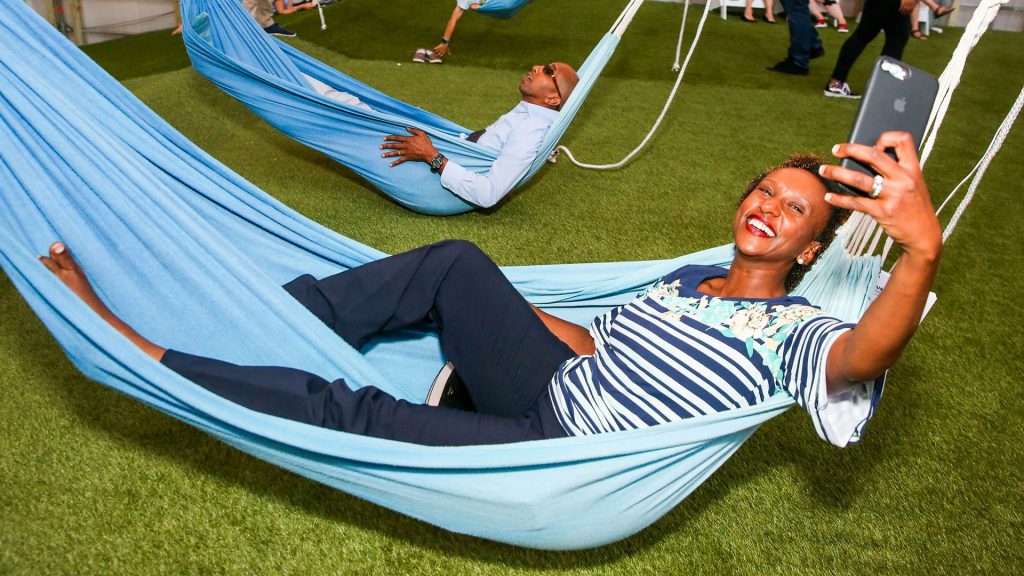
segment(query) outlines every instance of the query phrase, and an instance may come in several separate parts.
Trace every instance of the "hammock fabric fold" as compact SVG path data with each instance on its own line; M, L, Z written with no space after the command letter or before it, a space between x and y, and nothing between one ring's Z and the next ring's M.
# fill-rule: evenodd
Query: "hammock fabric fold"
M485 0L476 12L498 19L509 19L513 17L528 4L532 0Z
M426 131L439 151L472 172L487 173L500 151L459 138L474 132L441 117L395 99L324 64L263 32L239 3L220 0L183 0L181 7L184 22L183 37L190 58L197 71L286 135L331 157L404 206L424 214L453 215L477 208L442 187L438 178L425 163L407 163L391 169L378 148L387 134L405 134L409 125ZM522 185L540 169L571 122L618 43L618 37L611 33L605 35L578 71L580 81L548 133L533 164L516 186ZM339 102L318 93L304 75L359 98L370 110Z
M479 8L476 9L477 13L483 14L495 18L506 20L519 13L520 10L526 7L530 0L483 0Z
M332 379L343 377L353 386L374 385L402 398L420 401L443 359L432 334L409 333L380 342L365 356L350 348L278 287L304 271L321 276L380 258L383 254L313 223L263 193L185 139L20 2L5 2L0 14L0 124L9 136L0 140L0 265L73 361L89 377L271 463L448 530L528 547L569 550L600 545L632 535L669 511L725 461L761 423L785 410L793 402L779 396L760 406L637 431L509 445L449 448L426 447L341 433L260 414L217 397L149 359L94 314L35 259L57 238L68 242L112 310L160 344L244 364L276 364L306 369ZM685 262L724 264L732 258L730 245L670 260L646 262L515 267L504 270L530 300L563 317L583 323ZM806 281L802 291L840 317L857 317L878 269L877 259L849 259L833 250Z

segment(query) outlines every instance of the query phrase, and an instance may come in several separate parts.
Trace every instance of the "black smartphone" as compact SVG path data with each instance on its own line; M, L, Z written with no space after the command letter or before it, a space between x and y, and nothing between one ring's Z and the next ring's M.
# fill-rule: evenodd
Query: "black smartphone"
M907 131L913 136L915 146L919 148L938 90L938 81L930 74L896 59L883 56L876 60L850 134L848 142L873 146L882 133L888 131ZM870 167L845 157L839 165L872 176L876 174ZM866 195L867 192L840 184L841 188L850 193ZM891 156L895 157L893 150L886 150Z

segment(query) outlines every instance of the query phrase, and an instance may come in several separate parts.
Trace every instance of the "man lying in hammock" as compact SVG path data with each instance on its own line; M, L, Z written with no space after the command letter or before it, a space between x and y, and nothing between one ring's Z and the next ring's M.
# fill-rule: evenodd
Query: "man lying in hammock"
M633 300L594 319L589 331L534 309L516 290L491 260L470 243L447 241L383 259L319 280L306 274L283 287L352 346L359 349L377 335L404 328L432 326L439 331L442 350L460 374L478 411L470 412L399 401L372 386L351 391L342 379L332 382L293 368L241 366L159 347L134 331L104 305L67 249L58 241L41 261L96 312L151 357L212 392L256 411L353 433L429 445L465 445L514 442L634 429L756 404L776 394L789 394L809 413L820 437L839 446L858 440L882 390L876 381L898 358L917 327L938 263L942 237L909 133L885 133L874 147L839 144L833 154L870 164L881 176L875 178L799 155L750 182L731 224L737 253L730 269L689 265L667 275ZM887 284L856 326L829 317L790 291L831 240L849 208L871 214L903 250ZM837 195L829 179L871 193L872 198ZM883 153L888 146L896 149L897 161Z
M522 99L517 106L485 129L471 134L468 139L501 151L488 173L477 174L466 169L438 152L427 135L422 130L407 128L412 136L388 135L380 148L388 150L381 155L386 158L397 157L390 165L394 167L408 161L421 161L429 164L433 172L439 173L442 186L466 201L481 207L491 207L508 194L533 163L543 141L563 104L578 83L578 77L573 67L561 62L555 62L545 65L536 65L522 78L519 88Z

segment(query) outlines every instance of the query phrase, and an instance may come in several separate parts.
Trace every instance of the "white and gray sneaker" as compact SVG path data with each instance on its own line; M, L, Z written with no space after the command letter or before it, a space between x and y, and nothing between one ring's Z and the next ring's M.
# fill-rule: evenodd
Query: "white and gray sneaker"
M847 83L831 80L822 93L828 97L852 99L860 99L862 95L852 92L852 91Z
M419 48L421 49L417 49L412 59L413 62L422 63L427 63L427 50L423 48Z
M427 50L425 55L426 61L432 64L439 64L443 62L442 57L437 54L431 50Z

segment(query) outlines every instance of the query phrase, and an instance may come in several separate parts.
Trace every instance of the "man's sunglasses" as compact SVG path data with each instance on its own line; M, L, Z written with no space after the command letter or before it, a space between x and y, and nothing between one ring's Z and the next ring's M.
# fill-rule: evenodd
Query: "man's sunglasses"
M559 109L564 102L564 99L561 93L558 83L556 75L556 70L553 64L548 64L543 67L542 72L546 75L551 77L557 93L560 100Z

